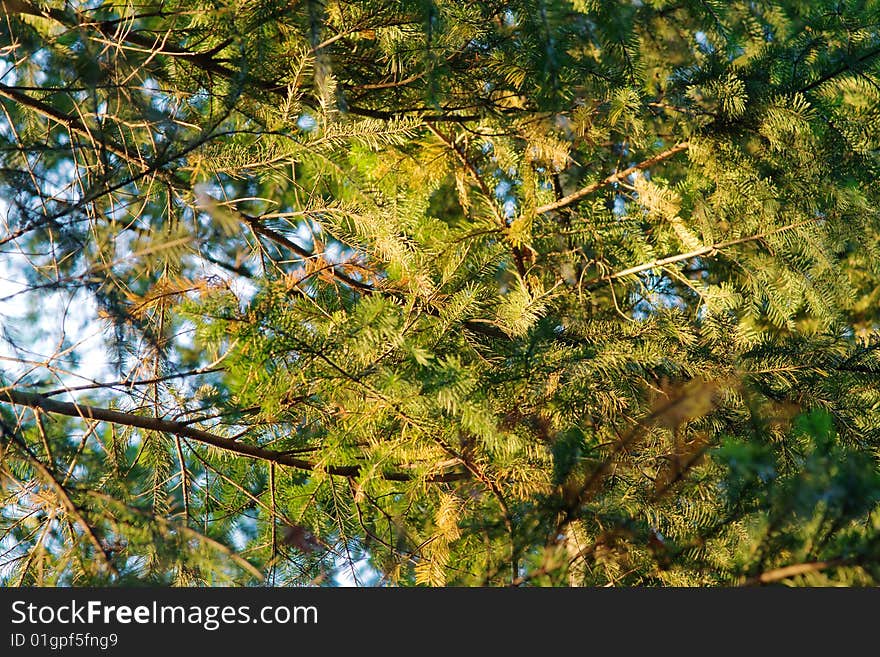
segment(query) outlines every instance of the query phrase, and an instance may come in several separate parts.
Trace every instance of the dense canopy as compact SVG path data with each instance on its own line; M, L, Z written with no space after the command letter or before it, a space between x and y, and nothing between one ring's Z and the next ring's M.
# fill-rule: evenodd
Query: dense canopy
M9 585L168 584L618 585L879 584L880 575L880 1L556 0L462 1L310 0L0 0L0 420L0 580Z

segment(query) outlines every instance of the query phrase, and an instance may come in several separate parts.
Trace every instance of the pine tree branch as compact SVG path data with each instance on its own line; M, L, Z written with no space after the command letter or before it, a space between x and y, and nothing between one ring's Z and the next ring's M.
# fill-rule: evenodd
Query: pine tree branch
M25 0L3 0L2 7L8 14L21 14L50 19L71 30L86 27L93 28L106 38L116 43L126 41L151 54L185 58L186 62L195 66L204 71L229 80L238 75L237 71L222 64L215 59L216 49L208 52L194 52L173 44L167 43L167 38L151 38L131 29L120 33L117 20L101 21L88 20L80 11L74 14L59 8L40 8ZM280 86L258 79L252 79L255 86L269 90L275 90Z
M609 176L602 180L586 186L556 201L537 207L535 211L540 214L560 209L578 202L598 190L622 180L637 171L646 169L660 162L668 159L680 152L688 149L690 145L688 142L681 142L667 150L628 168Z
M254 217L237 211L238 216L257 234L262 236L277 244L286 248L306 260L315 256L307 250L304 249L283 235L265 226L260 222L259 217ZM376 288L357 280L340 271L335 266L328 270L335 278L349 286L365 294L370 294L376 292Z
M40 8L25 0L1 0L0 8L9 15L19 14L48 18L71 30L91 26L104 38L114 44L126 42L137 46L137 50L150 54L182 59L187 65L191 65L207 73L228 80L238 80L241 76L240 71L230 67L216 58L217 48L202 52L195 52L167 41L168 34L163 38L152 38L130 29L120 33L118 26L119 20L97 21L87 20L79 11L75 16L64 10L56 8ZM286 99L289 93L288 83L248 75L244 80L245 84L276 96ZM390 112L348 105L345 111L360 116L390 120L397 116L399 112ZM427 115L423 118L436 122L452 122L457 123L482 119L478 114L465 116L443 113ZM313 107L320 106L316 99L303 96L303 100ZM424 108L412 108L410 112L425 114ZM159 12L159 17L171 15Z
M69 116L47 104L33 97L5 84L0 84L0 96L8 99L31 110L37 114L51 120L72 132L93 142L95 136L90 129L79 120ZM140 169L149 169L150 165L139 155L135 156L125 147L110 140L103 139L100 143L106 151L121 158L127 162L134 164Z
M149 176L156 176L175 189L188 189L188 183L173 171L164 168L165 165L190 153L214 138L214 130L228 115L228 113L215 120L213 127L204 130L202 135L185 145L177 152L161 155L149 162L139 151L136 156L124 145L102 135L99 142L101 149L118 157L139 170L139 172L96 191L91 192L62 211L48 217L48 221L55 220L90 202ZM7 85L0 84L0 97L4 97L66 128L71 132L95 143L95 136L89 128L77 118L67 115L44 102ZM8 237L1 240L0 245L14 238Z
M843 73L852 70L853 64L847 63L822 76L816 80L801 88L799 92L804 93L810 91ZM855 64L862 64L880 55L880 48L874 48L855 60Z
M129 178L110 189L105 189L78 202L79 205L150 174L159 175L176 189L186 189L186 183L172 172L162 169L161 165L174 158L163 157L163 161L150 163L140 157L135 157L125 147L106 139L101 143L106 150L141 169L140 174ZM0 95L18 103L82 136L90 139L94 136L78 119L65 115L43 102L6 85L0 84ZM304 258L310 258L314 255L283 235L263 225L259 218L237 211L233 212L256 233ZM334 267L329 270L336 279L348 286L364 294L371 294L379 291L369 285L357 280ZM509 336L494 327L466 320L465 327L472 331L492 338L510 340ZM0 245L24 234L26 230L22 229L0 241ZM478 181L489 194L489 190L474 171ZM203 141L197 140L196 144L186 149L190 151ZM523 269L519 260L517 260L518 269ZM452 148L459 156L463 157L456 148ZM449 145L445 138L435 133Z
M840 558L827 561L819 561L796 564L769 570L747 580L743 585L750 586L773 583L797 576L825 570L847 564L850 561Z
M130 389L136 386L150 385L170 380L225 371L225 367L208 367L183 372L179 372L149 379L130 381L123 380L108 382L97 382L90 384L61 388L41 393L46 398L69 392L96 389L104 389L120 387L125 387Z
M10 442L39 473L55 492L65 510L81 529L86 537L93 547L98 560L103 568L112 575L118 577L119 573L112 561L110 556L97 536L94 530L85 518L79 508L73 501L65 488L50 469L32 452L28 446L3 424L2 429L4 434L7 434Z
M86 490L84 494L101 500L105 503L118 505L128 512L163 526L167 530L171 530L203 542L229 558L260 581L264 579L263 574L256 567L227 546L204 534L195 530L187 524L174 522L166 518L125 503L105 493L93 490Z
M91 140L94 136L88 128L77 119L62 113L45 103L6 85L0 84L0 97L5 97L66 128L72 132ZM106 150L141 169L141 174L134 178L127 179L124 184L128 184L143 176L153 174L159 175L177 189L186 189L186 183L172 172L166 171L160 167L173 158L165 157L159 161L151 163L147 161L139 154L135 156L125 147L107 139L102 139L101 144ZM295 244L284 236L264 226L257 217L253 217L237 211L237 216L246 223L258 234L290 250L303 258L310 258L314 255ZM375 291L372 287L353 278L333 267L331 271L333 276L350 287L366 293ZM190 146L186 150L192 150L197 146ZM109 191L101 190L101 196ZM197 140L197 145L204 140Z
M324 465L296 458L288 454L244 443L193 427L181 422L164 420L160 418L140 416L130 413L49 399L42 395L7 388L0 390L0 400L16 405L41 409L49 413L108 422L119 425L139 428L186 438L243 456L287 466L306 471L323 471L332 475L355 478L360 475L362 468L358 465ZM434 483L455 481L468 478L468 474L459 471L427 476L427 481ZM381 472L381 477L390 481L411 481L414 477L406 472Z
M452 151L476 183L482 193L490 203L497 223L502 228L506 228L506 223L499 213L495 205L495 196L464 152L456 146L455 141L450 137L445 135L428 121L427 127L444 145Z
M482 193L486 198L491 208L496 222L501 229L506 231L508 225L497 206L495 195L485 182L465 153L457 147L453 139L445 135L429 122L426 127L455 154L466 170L474 180ZM513 245L512 249L515 265L520 278L526 280L525 256L521 248Z
M626 269L615 272L586 281L583 285L588 288L630 275L697 257L711 255L725 248L736 245L759 240L780 233L820 221L822 217L818 217L777 228L773 230L731 240L720 242L684 253L664 257Z
M253 229L255 233L264 237L277 245L285 247L302 258L306 259L314 257L313 255L282 234L267 227L260 221L260 217L251 216L234 210L240 217L247 224ZM402 295L392 290L379 289L355 279L340 271L335 266L327 270L339 281L355 289L366 296L374 294L385 294L399 301L403 300ZM465 328L473 332L490 338L511 341L510 336L494 325L473 320L465 320L463 324ZM439 316L439 312L436 308L426 306L424 310L428 315Z

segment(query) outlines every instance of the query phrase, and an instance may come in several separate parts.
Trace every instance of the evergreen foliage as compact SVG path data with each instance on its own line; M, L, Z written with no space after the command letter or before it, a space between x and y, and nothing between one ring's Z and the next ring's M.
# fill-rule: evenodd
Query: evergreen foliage
M880 2L657 0L357 0L171 0L124 3L70 0L0 0L0 186L4 271L22 286L3 299L30 313L5 323L0 371L0 580L9 585L381 583L399 585L878 585L880 574ZM49 318L100 324L108 373L100 382L75 376L96 351L45 328Z

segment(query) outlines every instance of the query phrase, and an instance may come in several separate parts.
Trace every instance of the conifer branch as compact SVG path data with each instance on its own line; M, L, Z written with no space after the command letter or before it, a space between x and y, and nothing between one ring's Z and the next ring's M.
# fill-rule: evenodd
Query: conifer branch
M264 237L278 245L282 246L304 259L311 259L314 255L280 233L269 228L262 224L258 217L250 216L240 212L236 212L255 233ZM328 270L334 277L346 285L365 294L372 294L377 290L369 285L349 276L334 266Z
M502 229L506 227L506 223L499 213L495 204L495 196L466 154L456 145L454 140L450 137L445 135L429 122L425 125L445 146L451 150L477 185L492 207L496 221Z
M453 152L476 183L489 204L496 222L502 230L506 230L509 226L497 206L495 195L485 182L473 164L462 150L458 148L453 139L445 135L428 121L427 127L437 137ZM528 287L526 278L525 255L520 247L513 245L512 249L515 265L518 273Z
M185 523L173 522L166 518L125 503L105 493L94 490L86 490L85 494L96 499L100 500L106 504L116 505L133 514L147 519L166 529L170 529L202 542L220 552L233 561L260 581L264 579L263 574L248 561L224 544L194 529Z
M192 152L212 139L217 126L227 117L225 116L214 120L214 125L203 130L202 135L185 145L177 152L161 155L150 161L139 152L135 155L124 145L102 135L99 143L101 148L140 170L139 172L124 179L91 192L85 195L69 207L49 217L50 220L58 219L75 209L149 176L156 176L175 189L179 190L188 188L188 184L174 172L163 167L169 163ZM67 129L72 133L94 142L95 135L82 121L57 110L52 106L14 88L0 83L0 95L21 105ZM0 244L10 240L6 237Z
M81 529L89 542L93 547L98 560L103 568L110 574L118 577L119 573L110 556L93 529L76 504L71 498L64 486L56 477L54 473L36 456L26 444L18 438L14 432L7 428L4 422L0 428L8 436L9 444L13 445L39 473L55 492L65 510ZM4 394L0 391L0 397Z
M5 97L65 127L72 132L89 139L93 137L92 133L81 121L56 110L47 104L4 84L0 83L0 96ZM178 189L187 188L186 183L173 173L163 170L160 166L174 158L164 157L161 161L150 163L139 154L135 156L126 148L108 139L102 139L101 144L106 150L141 169L140 177L154 173L160 175ZM258 234L290 250L303 258L310 258L314 255L281 234L266 227L255 217L239 212L234 213ZM333 276L350 287L368 294L376 291L372 287L349 276L334 267L330 270ZM137 178L128 178L124 184L134 182ZM109 190L103 189L100 194L106 194ZM93 196L86 200L94 200ZM186 150L192 150L195 145Z
M643 170L670 158L678 153L688 149L690 145L688 142L681 142L669 149L628 168L613 174L600 181L586 186L560 199L536 208L535 213L540 214L564 208L578 202L598 190L615 183L623 180L637 171Z
M194 52L172 43L168 43L168 35L163 38L151 38L131 29L119 32L117 20L101 21L87 20L81 12L74 14L58 8L40 8L25 0L3 0L2 8L11 14L21 14L50 19L69 29L79 29L85 27L93 28L117 47L122 41L126 41L151 54L183 58L190 64L208 73L227 79L237 78L238 72L215 60L216 50L207 52ZM265 90L282 92L280 86L257 78L250 80L254 85Z
M586 288L591 287L630 275L701 256L711 256L723 249L733 246L763 239L770 236L820 221L821 217L799 222L745 237L720 242L687 252L668 256L592 279L583 283Z
M826 561L820 561L795 564L766 571L754 577L748 579L744 584L746 586L751 586L778 582L789 578L821 571L847 564L848 560L840 558Z
M211 7L2 0L7 71L0 83L0 181L8 211L0 241L15 288L38 312L7 317L0 338L17 353L1 359L0 410L18 424L0 427L2 559L0 582L95 584L109 578L99 546L124 585L140 578L185 585L225 578L300 585L335 573L361 548L385 582L447 585L862 584L880 579L872 515L880 490L870 448L880 434L875 246L880 193L870 159L880 143L874 119L880 28L870 11L855 6L842 22L815 14L770 16L751 2L713 3L711 10L675 16L653 2L618 13L612 26L597 3L509 2L407 8L366 0L337 4L216 1ZM677 283L635 318L619 305L618 286L641 288L656 278ZM726 37L755 53L749 72L725 60L704 67L706 54ZM634 190L641 212L595 216L587 208ZM340 554L316 556L309 531L333 534ZM245 516L257 520L231 549L206 537L229 536ZM700 315L708 296L748 312ZM715 144L710 163L698 163L691 134ZM807 564L769 558L781 549L808 556ZM703 272L720 288L704 291L687 273ZM758 218L745 228L712 208ZM503 202L509 192L522 200L517 218ZM663 56L681 38L700 47ZM747 569L737 567L736 551L752 553ZM826 549L846 539L846 555ZM85 336L103 327L106 343Z
M196 52L167 41L169 34L162 38L151 38L131 29L120 32L117 28L118 20L98 21L78 19L84 18L80 11L73 17L69 12L56 8L40 8L25 0L3 0L0 6L7 14L20 14L51 19L70 30L90 26L116 47L124 41L134 45L141 51L150 54L182 59L187 64L225 80L239 80L241 73L216 57L218 49L214 48L205 52ZM284 99L289 95L288 83L247 75L245 84ZM394 119L401 112L388 112L348 104L345 110L355 115L386 120ZM460 115L445 113L430 113L423 118L430 121L459 123L481 119L480 115ZM319 105L316 99L303 95L303 99L313 108ZM408 112L424 114L426 108L412 108ZM328 43L318 44L318 49L325 47ZM380 84L374 88L385 88Z
M151 385L175 379L196 376L224 371L224 367L208 367L182 372L178 372L153 378L140 380L130 381L122 380L106 382L98 382L77 386L73 386L61 388L41 393L46 398L75 391L124 387L131 389L137 386L147 385Z
M241 442L192 427L185 423L137 415L130 413L49 399L37 393L30 393L7 388L0 390L0 401L43 410L49 413L108 422L119 425L144 429L186 438L244 456L268 462L272 462L306 471L323 471L332 475L357 478L363 469L358 465L339 466L335 465L324 465L296 458L288 454ZM453 472L429 476L426 481L433 482L455 481L469 477L466 473ZM414 475L401 472L382 472L381 477L390 481L411 481Z
M13 87L0 83L0 97L4 97L43 116L66 128L71 132L90 140L94 138L92 131L79 120L62 113L51 106L20 91ZM142 169L146 169L150 167L140 154L136 156L123 146L115 143L111 140L101 140L101 146L108 152L121 158L127 162L135 164Z
M853 64L849 62L843 65L801 88L799 92L804 93L810 91L841 74L853 69ZM855 64L863 64L880 55L880 48L875 48L862 55L855 60Z

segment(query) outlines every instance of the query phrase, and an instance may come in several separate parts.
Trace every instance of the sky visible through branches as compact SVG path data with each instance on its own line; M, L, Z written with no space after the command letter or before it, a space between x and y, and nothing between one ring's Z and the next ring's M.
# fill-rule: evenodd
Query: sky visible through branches
M0 496L0 580L17 585L158 583L191 586L220 583L560 586L875 584L880 573L880 7L872 0L764 2L588 0L388 1L167 0L134 4L67 0L0 0Z

